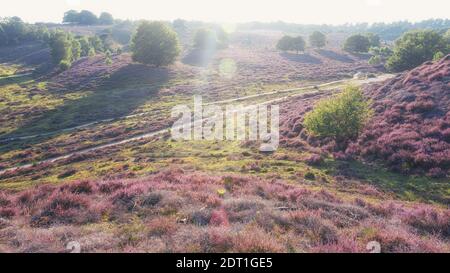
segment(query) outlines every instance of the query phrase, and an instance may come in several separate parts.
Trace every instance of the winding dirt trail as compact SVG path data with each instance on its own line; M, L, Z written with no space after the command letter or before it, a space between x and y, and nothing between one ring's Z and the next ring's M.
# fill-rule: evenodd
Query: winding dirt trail
M383 74L375 78L361 80L349 79L335 81L322 84L297 88L274 91L260 94L219 101L203 104L205 105L220 104L247 100L259 97L278 94L309 90L313 89L315 91L291 94L279 97L255 104L256 105L265 105L286 100L296 97L307 95L323 93L341 87L346 84L352 83L357 85L361 85L376 82L383 81L392 77L394 75L388 74ZM28 164L23 165L6 169L0 171L0 177L7 172L11 172L28 168L41 164L52 163L69 158L75 155L85 154L91 152L140 140L149 138L167 133L170 133L171 127L164 129L134 136L121 140L111 142L73 152L63 155ZM141 116L148 113L141 113L139 114L131 115L118 118L98 121L83 125L78 126L73 128L81 128L108 121L132 117ZM21 137L24 139L47 135L52 133L47 133L45 134ZM331 85L332 89L319 90L319 88L330 87ZM70 130L70 128L57 131L60 132Z

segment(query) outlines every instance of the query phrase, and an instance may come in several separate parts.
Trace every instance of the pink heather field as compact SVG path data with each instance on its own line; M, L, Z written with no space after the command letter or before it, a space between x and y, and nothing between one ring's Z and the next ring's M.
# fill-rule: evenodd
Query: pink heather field
M218 4L222 13L206 5L203 11L199 1L192 1L192 6L169 12L169 4L182 6L181 1L173 0L153 5L148 16L138 10L150 8L141 1L111 1L103 10L88 1L68 1L42 12L20 11L13 7L25 1L19 0L0 10L0 253L7 253L107 253L450 253L450 23L448 2L429 10L430 4L411 3L411 10L393 17L382 10L398 8L383 1L355 1L354 15L350 4L341 4L347 13L340 16L330 12L320 13L318 3L299 6L288 0L262 5L260 12L251 11L247 4L231 0L229 6ZM304 10L297 16L288 10ZM326 0L317 0L324 5L334 5ZM239 109L229 116L228 108ZM184 138L176 137L182 130Z

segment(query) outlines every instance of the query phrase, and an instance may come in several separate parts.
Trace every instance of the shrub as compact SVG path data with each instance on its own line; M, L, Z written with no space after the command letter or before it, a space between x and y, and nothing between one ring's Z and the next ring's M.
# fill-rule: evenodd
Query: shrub
M306 114L304 121L304 126L310 134L320 137L329 137L334 139L338 145L347 143L350 140L358 136L359 133L363 128L367 121L371 116L372 112L369 107L370 103L364 97L362 91L357 87L347 86L342 93L334 97L320 101L315 107L314 110Z
M369 59L368 63L371 65L378 65L382 63L381 57L378 55L374 56L373 56Z
M304 51L305 47L305 43L306 44L304 40L301 36L296 37L286 36L288 35L284 36L278 41L277 45L277 49L278 49L284 52L289 51L296 51L297 53L300 51Z
M369 41L370 47L379 47L381 44L380 38L377 34L369 33L365 35L367 36L365 37L367 37Z
M387 61L386 66L389 71L397 72L407 70L413 68L422 64L423 62L432 60L435 55L439 52L447 53L447 44L444 38L437 32L430 30L421 30L417 31L411 31L404 34L400 39L396 41L392 56Z
M366 36L358 34L359 35L353 35L348 38L347 39L344 44L344 50L349 52L353 52L357 53L362 52L368 52L368 51L370 47L370 41Z
M85 197L66 192L56 192L50 196L40 213L32 217L31 222L32 226L50 226L56 224L80 224L89 222L93 220L90 216L88 211L89 205L89 201Z
M132 42L132 57L134 61L145 64L149 64L157 66L165 66L173 63L180 52L180 48L177 34L167 25L161 22L152 22L144 21L139 26L136 33L133 37Z
M438 61L444 57L445 56L443 52L439 51L435 53L433 57L433 61Z
M309 42L311 46L317 48L321 48L325 46L326 44L326 35L319 31L314 31L309 37Z
M278 50L280 50L284 52L290 50L292 41L293 38L290 36L286 36L288 35L284 36L278 41L276 46Z

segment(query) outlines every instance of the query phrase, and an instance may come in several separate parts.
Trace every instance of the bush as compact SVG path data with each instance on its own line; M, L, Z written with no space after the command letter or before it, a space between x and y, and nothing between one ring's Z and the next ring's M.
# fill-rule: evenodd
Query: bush
M291 48L291 46L293 38L290 36L286 36L288 35L284 36L278 41L278 42L276 46L278 50L284 51L282 52L289 51Z
M365 37L367 37L369 41L370 47L380 47L381 43L380 38L377 34L369 33L365 35L367 36Z
M59 67L61 71L65 71L69 69L71 66L71 65L70 61L66 60L62 60L59 64Z
M446 40L441 35L434 31L430 30L422 30L418 31L411 31L406 33L398 40L397 40L393 51L393 55L388 59L386 65L387 69L393 72L398 72L410 69L420 65L424 62L432 60L436 53L441 52L445 53L448 52Z
M325 46L326 44L326 37L324 33L317 31L315 31L310 35L309 40L311 46L317 48L321 48Z
M99 24L104 25L112 25L114 23L114 19L112 15L110 13L104 12L102 12L98 20Z
M288 36L284 36L278 41L277 45L277 49L278 49L284 52L289 51L296 51L297 53L300 51L304 51L305 47L305 41L301 36L295 37Z
M382 63L382 60L380 56L378 55L374 55L376 56L372 56L369 60L368 63L371 65L378 65Z
M70 62L72 59L72 46L71 35L62 31L58 31L54 33L53 34L49 43L51 51L51 55L54 63L56 64L60 64L63 60Z
M344 144L356 137L363 128L372 113L369 106L369 102L363 97L363 93L358 87L348 86L342 93L332 98L320 101L315 107L314 110L306 114L304 122L304 126L310 134L320 137L329 137L334 139L339 144Z
M180 48L177 34L167 25L161 22L152 22L144 21L139 26L132 40L132 56L133 60L144 64L149 64L157 66L165 66L173 63L180 52Z
M344 50L349 52L353 52L357 53L362 52L368 52L368 51L370 47L370 42L369 38L363 35L357 34L359 35L353 35L348 38L347 39L344 44Z
M435 53L433 57L433 61L438 61L444 57L445 56L444 53L443 53L440 51L439 51Z

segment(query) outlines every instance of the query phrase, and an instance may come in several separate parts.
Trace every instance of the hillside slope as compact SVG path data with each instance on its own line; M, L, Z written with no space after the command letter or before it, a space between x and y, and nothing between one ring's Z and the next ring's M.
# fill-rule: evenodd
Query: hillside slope
M393 169L405 172L427 171L430 176L444 176L449 171L450 161L450 55L437 62L428 62L408 72L402 74L384 83L380 86L369 87L365 92L373 101L373 106L375 110L375 116L358 140L355 145L350 146L348 152L361 154L366 157L370 157L385 160Z

